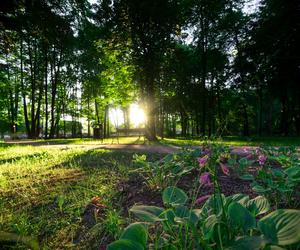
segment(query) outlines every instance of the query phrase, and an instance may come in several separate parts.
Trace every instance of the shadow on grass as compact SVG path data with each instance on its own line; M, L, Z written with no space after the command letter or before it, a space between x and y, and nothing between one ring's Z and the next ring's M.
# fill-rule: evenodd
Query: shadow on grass
M126 180L129 170L133 168L132 159L134 152L113 151L93 149L79 152L74 151L74 155L70 156L67 160L57 165L51 166L62 171L46 172L43 166L39 166L41 174L34 176L29 172L21 178L25 179L20 184L19 189L10 189L8 192L0 194L0 208L5 214L0 230L25 235L29 235L38 238L41 246L53 249L62 249L74 244L74 239L77 239L78 244L83 246L82 249L99 249L99 243L103 236L103 231L95 235L91 235L91 228L105 218L105 212L101 212L95 219L94 209L87 215L87 206L90 204L93 197L101 197L104 204L110 209L116 208L118 212L121 205L118 191L116 188L117 183L122 180ZM149 160L155 160L160 158L159 154L151 154L147 155ZM85 220L90 220L87 224ZM30 155L28 157L35 157Z

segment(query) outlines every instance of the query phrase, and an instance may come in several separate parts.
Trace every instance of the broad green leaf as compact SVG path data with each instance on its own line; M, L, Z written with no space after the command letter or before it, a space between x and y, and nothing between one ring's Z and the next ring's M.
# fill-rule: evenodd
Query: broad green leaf
M248 202L247 207L251 213L255 215L255 216L266 213L267 212L270 210L270 205L268 201L265 197L261 196L257 196L256 198L252 199Z
M176 187L167 187L163 192L162 198L165 205L169 205L174 206L179 205L183 205L187 202L188 198L184 191Z
M175 219L176 222L181 222L185 223L187 222L193 225L196 225L198 221L198 217L195 213L185 206L176 206L175 211L176 218Z
M300 167L290 167L285 170L285 171L288 176L288 178L294 181L299 181L300 179Z
M207 218L206 219L203 224L203 230L204 238L207 240L211 239L212 235L213 237L214 229L216 224L220 222L219 221L216 215L212 214L214 215L212 215Z
M211 195L211 196L204 204L202 208L202 210L201 215L205 216L206 215L210 215L210 214L212 211L217 215L221 214L223 209L224 204L225 206L226 199L224 195L222 194L218 194L214 195Z
M253 175L249 174L245 174L241 176L240 175L240 179L245 180L249 180L250 181L254 180L254 179Z
M231 202L237 202L243 205L248 203L249 199L249 196L244 194L236 194L226 197L226 203L227 207Z
M252 186L252 188L255 192L260 193L264 193L268 191L268 189L266 189L260 185L256 184L257 185Z
M244 231L249 230L247 229L255 228L256 224L256 220L246 208L240 204L236 202L234 202L230 204L228 208L228 214L232 225L243 228Z
M291 209L280 209L275 211L264 217L259 221L258 226L260 230L268 241L273 244L284 245L289 245L300 241L300 211Z
M148 233L146 229L145 225L144 225L140 223L135 223L131 224L125 229L120 238L121 239L125 239L140 243L145 249L146 247L147 240L148 236Z
M108 245L107 250L143 250L145 249L140 243L125 239L122 239L115 241Z
M154 206L150 206L136 205L137 206L133 206L129 211L132 213L141 220L147 222L155 222L165 220L159 217L164 211L164 209L159 207Z
M265 240L261 237L257 236L243 236L245 237L238 238L229 248L229 250L258 250L262 248L265 244Z

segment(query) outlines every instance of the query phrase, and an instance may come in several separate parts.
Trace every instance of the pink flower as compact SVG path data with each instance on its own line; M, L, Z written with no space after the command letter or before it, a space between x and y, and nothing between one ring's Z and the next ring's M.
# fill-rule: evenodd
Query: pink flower
M222 171L225 175L229 175L230 170L229 170L228 166L222 163L220 163L220 166Z
M261 154L260 156L259 154L258 161L261 166L264 165L267 159L267 156Z
M210 196L211 195L205 195L200 197L196 200L196 202L195 203L199 205L200 204L207 200Z
M209 148L205 148L202 152L202 155L210 155L211 154L211 150Z
M199 181L201 185L209 186L213 185L212 184L210 180L210 173L208 172L204 172L200 177Z
M199 165L201 168L204 167L208 160L208 156L206 155L203 157L198 157L197 160L199 164Z

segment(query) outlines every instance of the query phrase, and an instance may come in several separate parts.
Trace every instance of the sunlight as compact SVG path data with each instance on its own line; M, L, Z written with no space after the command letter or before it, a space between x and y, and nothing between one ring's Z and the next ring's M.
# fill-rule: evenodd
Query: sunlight
M145 122L145 114L143 110L139 107L139 105L134 103L130 105L130 109L129 113L130 119L130 124L135 128L143 126ZM111 108L109 112L110 122L116 127L118 127L124 124L124 115L121 109L117 107L115 108Z
M143 110L137 105L139 104L131 104L130 109L130 120L134 127L139 127L143 125L144 125L146 119L145 118L145 114Z

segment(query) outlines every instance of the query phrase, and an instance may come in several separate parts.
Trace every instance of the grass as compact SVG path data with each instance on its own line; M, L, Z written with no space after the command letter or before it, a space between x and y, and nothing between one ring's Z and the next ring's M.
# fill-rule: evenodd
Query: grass
M123 137L115 138L117 137L108 138L102 139L104 140L89 138L78 138L58 139L49 139L45 140L43 139L31 140L27 139L23 140L20 140L20 142L25 143L24 144L33 142L36 144L43 144L58 145L62 144L75 145L81 144L79 145L84 145L105 144L142 144L147 143L142 135L141 137L135 136L131 136L133 137ZM18 141L10 141L11 143L18 142ZM0 140L0 144L1 146L1 142Z
M15 233L19 235L36 237L42 244L43 249L64 249L74 247L73 242L79 231L84 231L80 225L83 212L93 197L101 197L108 208L107 216L98 226L95 236L97 240L93 241L99 245L100 239L99 232L109 231L111 237L117 237L120 227L123 222L117 211L122 211L118 206L118 197L115 185L121 179L127 179L128 169L131 165L132 153L116 151L100 150L68 149L69 150L50 149L28 146L14 146L0 147L0 231ZM82 249L88 249L93 245L89 243L89 247L82 247ZM26 249L20 244L17 249Z
M196 146L202 144L206 142L211 143L218 143L227 146L300 146L300 137L246 137L230 136L209 140L205 140L198 138L193 138L189 139L185 138L166 138L160 141L163 144L169 145L184 146Z

